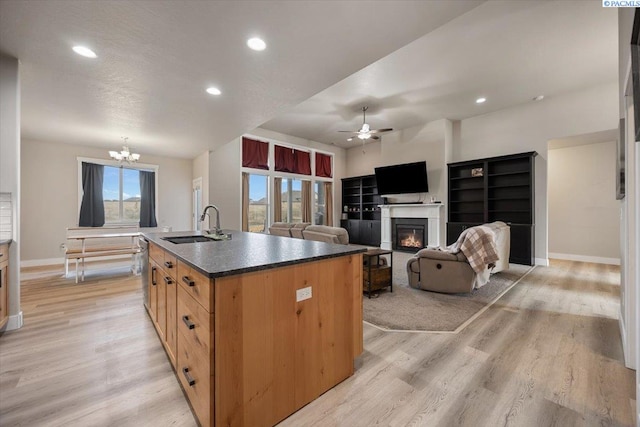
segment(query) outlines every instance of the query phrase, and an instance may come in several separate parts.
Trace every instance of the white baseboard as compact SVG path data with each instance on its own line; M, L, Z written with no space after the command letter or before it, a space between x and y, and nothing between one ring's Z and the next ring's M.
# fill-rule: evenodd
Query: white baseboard
M549 253L549 258L574 261L587 262L601 264L616 265L620 265L620 258L613 258L590 256L569 254L553 253Z
M23 325L23 313L21 310L18 314L10 316L6 325L4 331L9 331L18 329L22 327Z
M547 258L536 258L535 257L534 262L536 266L543 266L548 267L549 265L549 259Z

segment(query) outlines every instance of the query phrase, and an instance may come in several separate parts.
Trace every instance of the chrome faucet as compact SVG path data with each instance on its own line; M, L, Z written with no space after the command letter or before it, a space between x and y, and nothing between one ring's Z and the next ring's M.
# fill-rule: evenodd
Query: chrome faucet
M211 207L212 208L216 211L216 225L214 229L215 233L213 234L218 235L222 234L221 233L220 222L219 209L214 205L209 205L207 206L206 206L200 218L201 223L205 220L205 216L208 215L208 211ZM210 221L211 218L209 214L209 228L211 228Z

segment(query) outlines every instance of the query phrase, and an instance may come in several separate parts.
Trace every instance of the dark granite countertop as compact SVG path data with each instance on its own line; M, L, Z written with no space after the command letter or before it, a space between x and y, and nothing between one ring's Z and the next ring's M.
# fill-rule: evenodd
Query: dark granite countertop
M165 237L188 236L202 234L197 232L184 231L180 232L142 232L145 238L166 250L210 278L226 276L296 264L364 252L366 248L359 246L332 244L286 237L236 231L232 230L223 230L232 236L231 240L193 243L174 244L161 238Z

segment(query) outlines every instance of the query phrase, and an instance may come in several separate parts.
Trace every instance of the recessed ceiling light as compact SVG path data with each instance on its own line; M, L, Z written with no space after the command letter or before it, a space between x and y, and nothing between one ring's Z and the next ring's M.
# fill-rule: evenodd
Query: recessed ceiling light
M482 97L479 97L481 98L476 99L476 103L479 104L486 102L486 98Z
M206 89L206 92L212 95L221 95L221 91L218 88L214 87L210 87Z
M266 44L262 39L258 38L250 38L247 42L248 47L256 51L261 51L266 49Z
M539 95L533 98L531 99L534 101L540 101L544 99L544 95Z
M88 48L83 46L76 46L72 47L73 51L82 56L89 58L97 58L97 56L95 52Z

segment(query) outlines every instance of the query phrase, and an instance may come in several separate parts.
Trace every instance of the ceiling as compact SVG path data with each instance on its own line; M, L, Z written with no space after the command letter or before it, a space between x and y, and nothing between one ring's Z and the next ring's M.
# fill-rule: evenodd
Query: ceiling
M286 119L297 116L294 106L413 41L480 5L482 1L189 1L4 1L0 1L0 52L18 58L21 64L21 130L23 138L120 149L122 136L128 136L131 148L137 152L191 158L227 142L288 111L279 121L270 122L272 127L298 128L301 136L318 133L317 127L350 125L341 114L334 114L304 130L303 121ZM386 108L382 101L407 95L375 90L370 84L375 80L371 76L358 87L357 96L365 93L381 101L377 108ZM251 36L263 37L269 46L262 53L249 50L244 43ZM86 45L97 53L98 59L82 58L71 51L73 45ZM300 108L312 119L324 115L325 106L315 111L304 103ZM334 101L332 109L353 103L352 95L344 95ZM223 95L214 97L204 92L211 84L220 87ZM415 81L418 92L426 91L432 83ZM455 55L456 51L442 46L441 55ZM385 79L403 79L403 75L387 75ZM436 58L424 58L425 63L432 63Z
M130 146L137 152L191 158L258 127L347 148L359 142L350 142L338 130L358 130L362 124L362 106L368 106L367 121L373 128L404 129L442 118L457 120L527 103L541 93L548 98L617 80L617 9L602 7L600 1L350 1L332 2L302 1L183 2L169 1L5 1L0 1L0 52L21 59L22 138L120 149L122 135L129 137ZM257 34L267 40L267 50L257 53L246 48L245 40ZM99 56L94 61L79 56L70 50L76 44L89 45ZM205 93L206 86L220 86L223 95L214 97ZM481 95L488 99L483 105L474 102Z
M347 143L348 134L339 134L337 130L358 130L362 124L362 106L369 106L367 121L373 129L384 128L404 129L442 118L458 120L528 103L538 95L545 95L544 103L554 97L596 85L618 82L618 42L617 9L603 8L600 1L491 1L483 4L348 77L262 125L266 129L348 148L361 143L358 139ZM486 97L487 101L481 105L474 102L479 97Z

